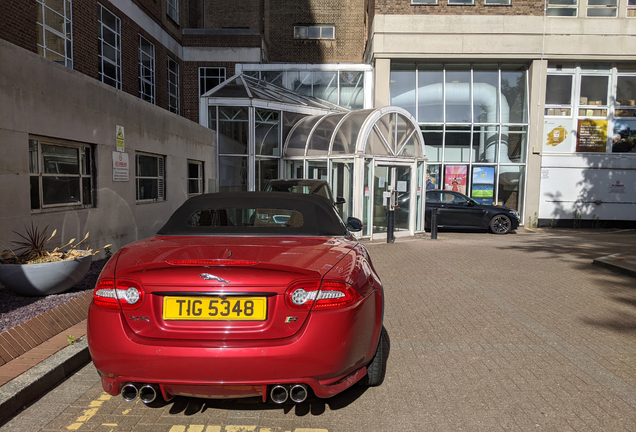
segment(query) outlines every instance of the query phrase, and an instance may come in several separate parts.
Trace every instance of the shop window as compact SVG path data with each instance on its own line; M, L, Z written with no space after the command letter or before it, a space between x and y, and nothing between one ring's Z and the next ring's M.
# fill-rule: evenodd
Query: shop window
M255 163L255 190L257 191L264 190L266 186L270 180L279 178L279 158L256 158Z
M136 199L138 202L151 201L161 201L165 200L165 174L164 170L165 164L165 156L142 153L135 154L136 160Z
M445 136L444 159L447 162L470 162L472 158L471 157L471 128L464 126L447 126Z
M396 63L391 64L390 79L390 105L398 106L405 109L414 116L416 115L416 94L413 90L416 85L416 69L414 63Z
M168 110L176 114L180 114L179 78L179 64L175 61L172 58L168 57Z
M179 1L177 0L167 0L166 6L166 10L167 16L171 18L175 23L179 24Z
M445 99L446 117L445 119L447 123L471 123L472 119L471 104L471 96L472 90L470 65L461 65L451 64L446 66L445 83Z
M617 0L587 0L587 17L616 17L618 9L617 6Z
M294 26L294 34L293 32L294 39L335 39L335 25L324 25L304 25Z
M71 206L76 207L93 207L94 182L93 171L93 156L92 146L48 139L29 139L29 162L31 210L39 210Z
M98 57L98 72L100 81L121 90L122 86L121 57L121 20L107 9L100 5L99 8L99 24Z
M444 121L443 92L444 73L442 64L422 64L417 67L418 95L417 103L418 111L418 122L422 123L439 123ZM391 88L394 86L392 82Z
M155 48L153 44L140 35L139 40L139 64L140 98L154 104L155 102Z
M38 48L38 53L42 56L72 69L73 63L72 14L72 4L71 0L37 0Z
M196 195L204 193L203 176L203 162L197 161L187 161L188 179L188 195Z
M617 89L616 98L615 117L636 117L636 76L617 76Z
M226 80L226 69L217 67L199 67L199 94L200 96L212 89Z
M573 75L548 75L546 83L546 109L545 114L552 116L571 116L572 112L572 89Z
M581 79L579 103L579 116L592 117L606 117L607 115L609 76L590 76L582 75Z
M553 17L576 17L578 14L578 0L548 0L548 8L547 15Z

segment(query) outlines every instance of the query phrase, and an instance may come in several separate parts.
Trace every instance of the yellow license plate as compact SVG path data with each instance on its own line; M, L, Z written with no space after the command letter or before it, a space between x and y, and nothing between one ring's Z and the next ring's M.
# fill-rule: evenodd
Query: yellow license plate
M262 297L164 297L163 304L163 320L203 320L262 321L266 319L267 309L267 298Z

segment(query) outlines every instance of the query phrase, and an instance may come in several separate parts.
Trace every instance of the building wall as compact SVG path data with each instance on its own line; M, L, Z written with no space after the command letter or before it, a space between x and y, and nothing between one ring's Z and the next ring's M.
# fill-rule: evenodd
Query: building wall
M208 29L237 28L250 29L263 31L264 0L234 0L230 1L224 0L205 0L205 12L204 10L205 21L204 28Z
M375 0L375 14L404 15L520 15L543 16L544 0L512 0L510 5L486 5L483 0L475 0L473 5L449 5L447 0L438 0L438 4L430 5L411 4L411 0Z
M57 229L59 242L83 236L85 232L90 232L89 245L94 248L113 242L115 250L132 241L153 235L165 222L169 216L187 197L187 159L203 161L206 185L217 176L213 131L95 80L4 41L0 40L0 120L0 204L0 239L8 243L16 238L13 230L20 231L31 222L42 228ZM50 138L93 145L96 164L95 204L94 208L50 210L34 213L30 207L29 162L29 139L33 136ZM166 156L166 200L147 203L137 203L134 162L136 150ZM125 150L130 159L129 181L113 182L112 154L116 149L116 126L123 126L125 131Z
M265 38L269 49L270 61L275 62L324 63L347 62L352 63L361 62L365 41L365 32L364 19L365 15L364 0L265 0L265 11L264 15L265 29ZM313 24L335 24L335 40L294 39L294 25L310 25Z

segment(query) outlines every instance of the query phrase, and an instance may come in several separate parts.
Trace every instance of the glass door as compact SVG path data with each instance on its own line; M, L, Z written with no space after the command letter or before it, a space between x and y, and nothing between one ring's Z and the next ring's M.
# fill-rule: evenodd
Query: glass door
M395 195L394 222L394 234L401 231L406 233L410 232L411 194L411 166L392 166L376 165L374 172L373 207L373 234L387 233L388 216L390 208L391 196L391 190Z

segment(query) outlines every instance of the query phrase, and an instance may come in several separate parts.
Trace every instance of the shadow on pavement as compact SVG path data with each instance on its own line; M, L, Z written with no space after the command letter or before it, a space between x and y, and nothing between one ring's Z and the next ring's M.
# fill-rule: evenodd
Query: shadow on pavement
M169 402L158 400L146 405L151 408L162 408L170 405L169 414L174 415L181 414L189 416L204 412L209 409L244 411L282 410L286 414L293 411L296 416L300 417L308 415L318 416L323 414L328 406L331 412L345 408L354 402L370 389L364 382L366 376L358 383L343 392L328 399L318 398L312 394L305 402L298 404L291 402L280 404L275 404L271 402L262 402L261 398L251 398L228 400L208 399L181 397L179 396ZM390 351L390 338L387 330L383 326L383 358L382 381L384 378Z

